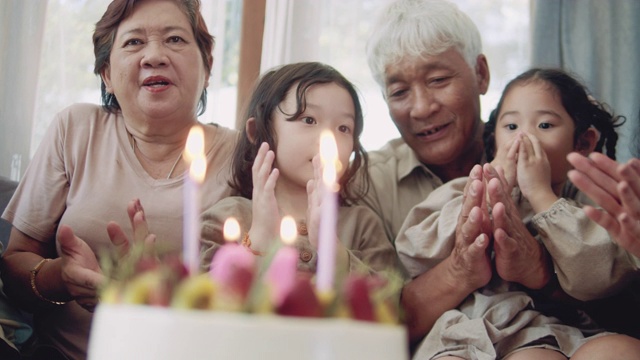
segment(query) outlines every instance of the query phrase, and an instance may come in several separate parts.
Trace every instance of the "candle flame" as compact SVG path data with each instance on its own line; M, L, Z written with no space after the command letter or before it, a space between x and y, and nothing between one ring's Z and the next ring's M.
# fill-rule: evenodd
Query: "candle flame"
M233 217L228 217L225 221L223 229L223 235L224 239L228 242L237 242L240 237L240 226L237 220Z
M195 157L191 163L190 168L190 174L191 178L198 183L202 183L205 177L207 164L206 159L203 155Z
M194 125L190 130L183 155L184 159L189 163L189 176L198 183L202 183L204 180L206 172L206 158L204 152L204 132L202 127L198 125Z
M202 127L198 125L194 125L190 130L183 155L184 159L188 162L192 161L197 157L201 155L204 156L204 132Z
M295 220L290 216L288 215L282 218L280 232L282 241L287 245L292 245L295 241L297 234L297 228Z
M335 139L331 131L323 131L320 140L320 156L323 170L322 175L324 183L330 187L332 187L336 183L338 167L341 165L338 159L338 151Z

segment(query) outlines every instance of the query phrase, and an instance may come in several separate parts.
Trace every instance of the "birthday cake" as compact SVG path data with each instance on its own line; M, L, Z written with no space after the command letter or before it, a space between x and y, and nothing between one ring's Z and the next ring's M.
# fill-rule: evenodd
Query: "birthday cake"
M95 314L89 349L89 359L137 359L276 359L281 360L292 359L408 359L405 333L402 327L336 318L321 319L238 313L212 312L199 310L185 311L147 306L117 305L99 305Z
M406 329L398 323L397 301L398 283L384 277L365 274L345 274L335 287L335 292L320 294L314 286L314 276L291 270L276 250L259 261L242 247L225 245L215 255L219 266L212 266L209 273L189 276L184 266L174 258L142 257L132 266L102 266L114 279L101 292L101 302L95 311L89 343L88 358L92 360L110 359L279 359L409 359Z

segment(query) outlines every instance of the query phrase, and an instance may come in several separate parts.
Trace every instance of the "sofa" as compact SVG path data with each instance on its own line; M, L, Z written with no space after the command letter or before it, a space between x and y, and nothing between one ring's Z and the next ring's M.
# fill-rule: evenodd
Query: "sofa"
M13 195L18 183L9 179L5 177L0 176L0 214L2 213ZM11 225L3 219L0 219L0 241L2 245L2 249L0 251L6 249L8 241L11 228Z
M26 342L32 333L30 316L20 311L8 301L2 290L2 283L0 280L0 359L19 359L20 355L18 349L22 344ZM17 187L18 183L0 175L0 213L2 213L6 207ZM3 252L8 243L11 230L11 224L0 218L0 240Z

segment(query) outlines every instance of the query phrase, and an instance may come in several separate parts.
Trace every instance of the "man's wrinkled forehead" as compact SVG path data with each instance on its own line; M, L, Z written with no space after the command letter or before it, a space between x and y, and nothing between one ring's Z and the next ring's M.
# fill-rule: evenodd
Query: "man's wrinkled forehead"
M384 79L386 84L402 81L404 76L408 73L426 73L441 69L451 69L457 66L464 66L472 70L466 62L461 52L456 47L450 47L438 52L424 52L419 54L401 57L396 57L396 59L385 66L384 73ZM450 60L450 55L459 56L464 62L454 64Z

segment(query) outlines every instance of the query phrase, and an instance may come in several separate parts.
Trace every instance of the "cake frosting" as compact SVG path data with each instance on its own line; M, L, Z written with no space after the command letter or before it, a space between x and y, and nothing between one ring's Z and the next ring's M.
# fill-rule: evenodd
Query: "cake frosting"
M138 305L116 304L100 304L96 310L89 344L88 359L93 360L132 359L138 360L189 359L274 359L281 360L318 359L345 360L362 359L399 360L408 359L406 333L403 326L373 323L341 318L310 318L200 310L186 310Z
M101 302L94 313L87 357L91 360L112 359L158 360L171 359L332 359L409 359L406 329L398 322L397 297L400 281L379 274L357 273L344 274L331 293L319 293L315 286L313 274L297 272L295 262L280 260L278 248L269 256L256 258L234 243L217 251L209 273L189 275L183 263L174 256L146 256L139 252L125 259L120 258L103 264L111 281L101 290Z

